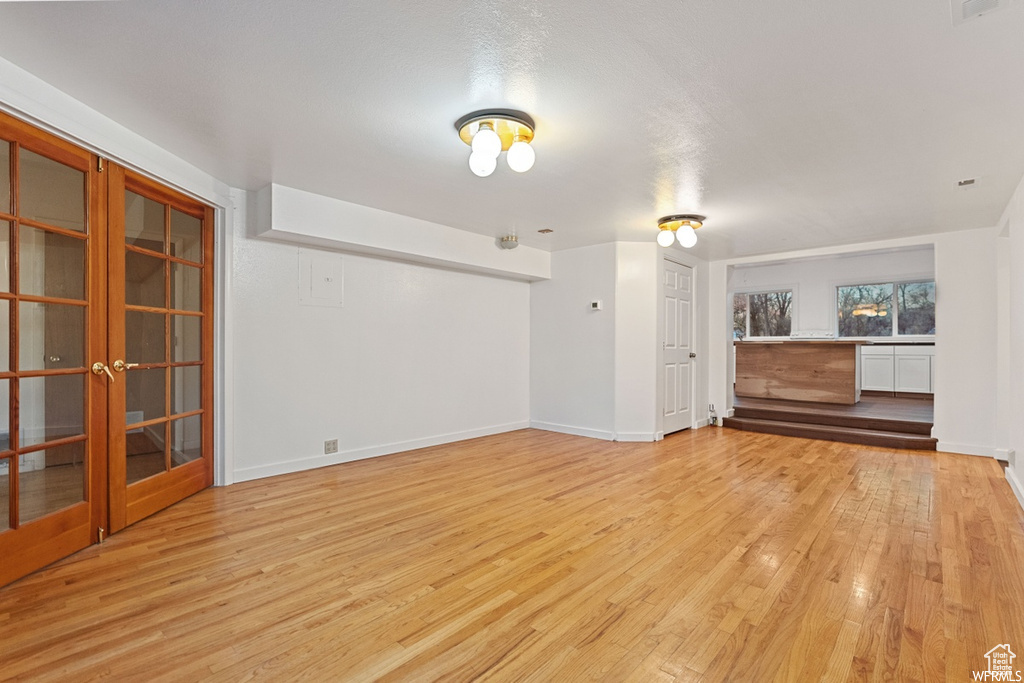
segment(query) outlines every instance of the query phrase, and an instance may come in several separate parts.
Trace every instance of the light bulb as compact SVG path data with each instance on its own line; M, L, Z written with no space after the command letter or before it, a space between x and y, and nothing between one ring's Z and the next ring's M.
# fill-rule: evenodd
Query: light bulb
M674 232L668 229L660 229L657 238L657 242L660 246L665 247L671 246L675 238Z
M693 247L697 241L697 237L694 229L689 224L685 224L676 231L676 236L679 242L679 244L685 248Z
M510 147L507 154L507 161L510 168L514 171L521 173L530 170L534 164L535 160L535 152L530 144L523 140L517 140Z
M497 158L482 154L474 151L469 158L469 166L471 171L479 177L486 177L493 173L496 168L497 162Z
M502 143L500 137L493 129L490 124L482 124L473 138L471 146L474 154L496 159L502 151Z

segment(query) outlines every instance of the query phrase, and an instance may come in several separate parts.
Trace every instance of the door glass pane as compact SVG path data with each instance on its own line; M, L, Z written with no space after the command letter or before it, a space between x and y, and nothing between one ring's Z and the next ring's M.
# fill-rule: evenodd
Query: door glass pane
M145 364L166 362L165 336L165 314L134 311L128 310L126 314L126 329L125 333L126 355L125 360L130 363L138 363Z
M165 262L163 258L150 256L126 250L125 257L125 299L127 304L162 308L166 306L164 267Z
M85 441L81 441L26 454L19 455L19 522L23 524L85 500L85 483L84 468Z
M10 241L11 223L8 221L0 221L0 292L10 292L11 275L10 270Z
M0 532L10 528L9 515L10 487L10 479L11 465L12 459L0 459Z
M171 317L174 328L173 333L174 353L173 362L182 362L197 361L201 360L201 324L202 318L195 316L180 316L176 315Z
M10 370L10 301L5 299L0 299L0 372L6 372ZM0 419L6 419L7 405L5 396L0 398L0 412L1 410Z
M172 308L182 310L199 311L201 295L200 285L201 281L201 269L183 264L172 262L171 269Z
M11 213L11 196L10 157L10 143L6 141L0 141L0 212Z
M130 484L166 471L166 462L163 445L166 441L166 433L167 423L162 423L142 428L130 430L126 436L126 451L127 483Z
M170 254L189 261L202 263L202 223L199 219L172 208L171 213L171 247Z
M85 232L85 210L86 178L85 173L22 148L20 154L20 216L58 227Z
M0 380L0 452L11 450L10 427L10 380Z
M200 366L173 367L172 402L173 415L188 412L200 409L201 385L200 387L201 370Z
M19 233L20 249L20 293L52 297L85 300L85 240L22 225Z
M126 381L127 405L126 409L129 415L142 415L137 419L130 417L131 422L142 422L166 416L166 394L166 368L155 368L153 369L134 369L124 373Z
M125 197L125 242L129 244L154 251L161 254L165 253L164 245L165 233L165 206L155 201L132 192L126 190Z
M24 378L20 380L19 404L21 412L20 435L23 447L84 433L84 374Z
M172 467L176 467L201 458L202 454L201 448L202 440L202 424L201 415L194 415L180 420L176 420L171 423L172 444L171 457Z
M79 306L21 301L19 307L19 364L21 370L84 368L85 306Z

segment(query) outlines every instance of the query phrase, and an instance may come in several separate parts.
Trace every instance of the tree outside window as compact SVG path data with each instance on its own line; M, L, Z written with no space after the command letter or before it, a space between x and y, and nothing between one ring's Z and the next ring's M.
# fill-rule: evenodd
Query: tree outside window
M792 291L782 291L740 294L734 295L733 316L733 331L734 339L743 339L747 337L789 337L792 329Z
M837 297L838 337L890 337L902 335L935 335L935 285L933 280L919 282L870 284L837 287Z
M935 281L927 281L896 284L898 326L899 334L904 335L935 335Z

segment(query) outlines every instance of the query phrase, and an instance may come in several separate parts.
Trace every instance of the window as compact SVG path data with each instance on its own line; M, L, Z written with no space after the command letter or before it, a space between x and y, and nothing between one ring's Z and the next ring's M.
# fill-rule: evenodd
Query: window
M933 280L916 282L869 284L837 287L838 337L889 337L903 335L935 335L935 285Z
M747 337L787 337L791 334L792 324L792 290L752 293L734 294L733 318L734 324L734 339L742 340Z
M935 335L935 285L934 281L921 282L902 283L896 285L898 330L900 335Z

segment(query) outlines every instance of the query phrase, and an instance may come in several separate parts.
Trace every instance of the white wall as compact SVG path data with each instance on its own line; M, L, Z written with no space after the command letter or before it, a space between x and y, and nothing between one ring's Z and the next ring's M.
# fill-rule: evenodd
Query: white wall
M1020 454L1024 448L1024 422L1021 418L1024 413L1024 180L1022 180L1006 209L1000 222L1001 233L1007 238L997 240L999 249L1008 252L1008 257L1002 264L1009 269L1003 280L1009 285L1007 305L1001 309L1010 316L1005 326L1007 342L998 372L1000 378L1008 378L1000 394L1008 400L1009 408L1000 411L1010 422L1001 429L1008 437L1005 453L1008 457L1009 463L1006 474L1019 501L1024 507L1024 473L1022 469L1024 458Z
M694 288L695 392L693 411L696 427L707 423L707 363L704 359L708 309L707 263L682 250L666 250L651 242L619 242L552 253L552 280L531 284L531 424L537 428L619 441L653 441L662 437L661 341L662 337L663 261L665 254L694 269ZM588 307L595 298L603 301L603 311L595 312Z
M551 262L551 280L531 284L529 329L531 354L530 373L530 423L538 428L611 440L615 435L616 245L608 244L553 252ZM590 306L593 299L602 301L602 311L593 311Z
M938 450L971 454L995 456L1004 445L996 442L997 391L997 271L997 229L990 228L934 235L936 272L936 354L934 420L933 436L938 439Z
M525 427L529 419L529 359L530 292L528 283L358 255L342 255L344 307L307 306L299 304L299 251L306 248L251 238L242 226L234 234L233 272L235 401L232 409L235 432L235 480L245 480ZM324 456L324 440L338 438L340 453Z
M656 441L660 427L658 417L657 367L658 315L660 311L658 289L660 281L660 247L653 242L619 242L615 244L615 280L614 389L615 413L614 424L615 438L620 441Z
M763 291L774 289L792 289L794 293L793 331L836 331L836 287L842 285L916 279L930 279L935 276L934 253L931 244L893 251L867 254L842 254L777 263L740 265L732 267L727 286L730 293Z

